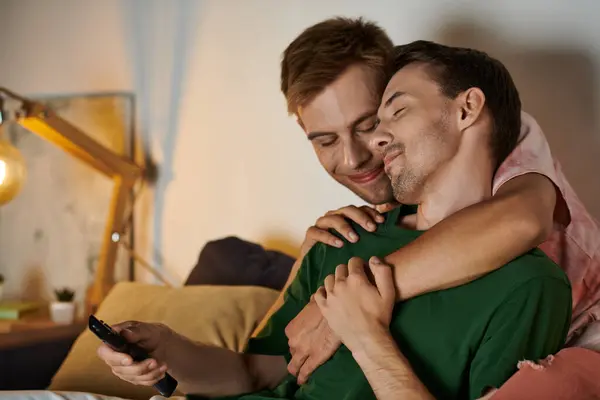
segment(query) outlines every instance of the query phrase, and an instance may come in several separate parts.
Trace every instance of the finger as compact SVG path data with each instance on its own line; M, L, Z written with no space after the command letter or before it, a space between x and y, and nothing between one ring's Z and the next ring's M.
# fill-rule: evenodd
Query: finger
M325 289L325 291L327 295L333 292L335 283L335 276L331 274L325 278L323 285Z
M399 203L395 202L389 202L391 203L387 203L379 205L376 206L377 211L381 213L385 213L390 211L399 206Z
M386 302L392 302L395 300L396 294L392 270L391 266L386 264L378 257L372 257L369 261L369 267L373 275L376 286L382 298Z
M119 333L130 343L138 343L152 338L153 333L151 328L151 324L143 323L135 321L129 321L114 325L112 328Z
M137 377L136 380L138 383L144 385L147 381L151 385L152 385L160 380L165 376L166 370L166 366L161 366L161 367L153 370L143 375Z
M354 275L367 278L366 277L364 267L364 262L361 258L357 257L354 257L349 260L348 265L348 271L349 275Z
M344 280L348 277L348 268L345 264L341 264L336 267L335 272L335 280L339 281Z
M297 377L297 381L298 385L302 385L307 382L310 375L321 364L318 364L314 357L309 357L303 365L298 373Z
M125 321L111 326L112 329L119 333L126 329L130 329L135 327L141 324L137 321Z
M303 353L299 354L297 353L293 355L287 368L289 373L294 376L298 376L298 374L301 368L308 357L308 353Z
M343 241L328 231L320 228L316 226L311 226L307 231L306 238L315 242L320 242L340 249L343 245Z
M145 386L154 386L161 378L159 379L148 381L136 381L135 383L136 385ZM164 373L163 376L164 378Z
M369 214L372 219L376 222L379 223L383 223L385 220L384 216L378 211L375 209L371 207L367 206L362 206L359 208L365 212L365 213Z
M141 376L143 376L154 372L161 369L156 360L151 359L147 359L142 362L134 364L130 366L118 366L112 367L112 371L116 374L129 380L134 380Z
M354 206L348 206L338 210L336 213L345 217L355 222L368 231L372 231L376 230L376 222L374 218L371 213L367 212L361 207L361 208Z
M341 344L341 342L328 326L328 331L322 334L326 339L323 346L319 346L319 351L312 354L305 362L298 374L298 383L303 384L307 382L310 375L319 367L332 357Z
M97 350L97 356L110 366L125 366L133 364L133 359L129 355L115 351L106 344L102 343Z
M314 299L321 312L323 313L323 311L326 307L326 292L324 288L325 287L319 287L315 293L314 295Z
M349 241L354 243L358 240L358 236L351 226L349 222L342 215L336 214L326 215L318 219L315 225L316 227L326 231L328 229L332 229L338 232L343 236Z

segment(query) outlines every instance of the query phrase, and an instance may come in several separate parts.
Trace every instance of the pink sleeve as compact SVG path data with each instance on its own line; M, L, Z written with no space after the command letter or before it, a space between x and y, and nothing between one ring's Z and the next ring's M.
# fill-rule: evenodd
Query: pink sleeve
M550 179L560 191L564 197L564 193L559 181L551 152L547 141L540 127L537 123L534 118L522 111L522 120L521 131L519 141L516 147L509 155L501 165L496 173L493 182L493 195L505 183L511 179L524 174L533 172L544 175Z

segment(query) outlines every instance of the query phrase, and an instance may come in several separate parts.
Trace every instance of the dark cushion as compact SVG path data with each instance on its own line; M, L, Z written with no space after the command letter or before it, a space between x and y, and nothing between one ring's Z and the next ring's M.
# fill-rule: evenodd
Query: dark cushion
M196 265L188 277L185 285L223 285L234 286L238 285L249 286L260 286L278 290L282 289L289 275L295 259L283 253L273 250L267 250L258 244L246 241L233 236L209 242L205 245L200 254Z

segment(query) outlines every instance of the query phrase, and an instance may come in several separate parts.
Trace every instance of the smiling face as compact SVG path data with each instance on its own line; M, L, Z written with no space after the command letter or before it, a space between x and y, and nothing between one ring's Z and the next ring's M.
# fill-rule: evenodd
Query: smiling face
M383 155L377 147L373 147L372 134L377 126L377 111L381 97L377 90L376 77L372 70L358 65L350 67L337 79L305 106L298 109L298 118L308 138L312 143L320 163L333 178L370 204L381 204L394 200L389 178L384 172Z
M378 113L381 122L373 138L380 143L385 143L383 150L385 169L391 180L395 200L405 204L418 204L428 182L443 165L449 162L457 152L460 142L460 130L456 123L458 110L454 101L441 93L438 85L431 77L423 63L413 63L401 69L393 76L385 90Z

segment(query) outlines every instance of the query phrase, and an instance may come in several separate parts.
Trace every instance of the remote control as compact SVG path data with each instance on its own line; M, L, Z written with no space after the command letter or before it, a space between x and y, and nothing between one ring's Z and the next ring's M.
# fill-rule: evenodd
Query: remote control
M103 321L98 319L93 315L90 315L88 325L90 330L101 340L117 352L124 353L130 355L135 362L140 362L150 357L146 351L134 344L127 342L124 337L115 331L107 324ZM178 382L171 376L167 373L164 378L157 382L154 386L163 397L170 397L176 389Z

